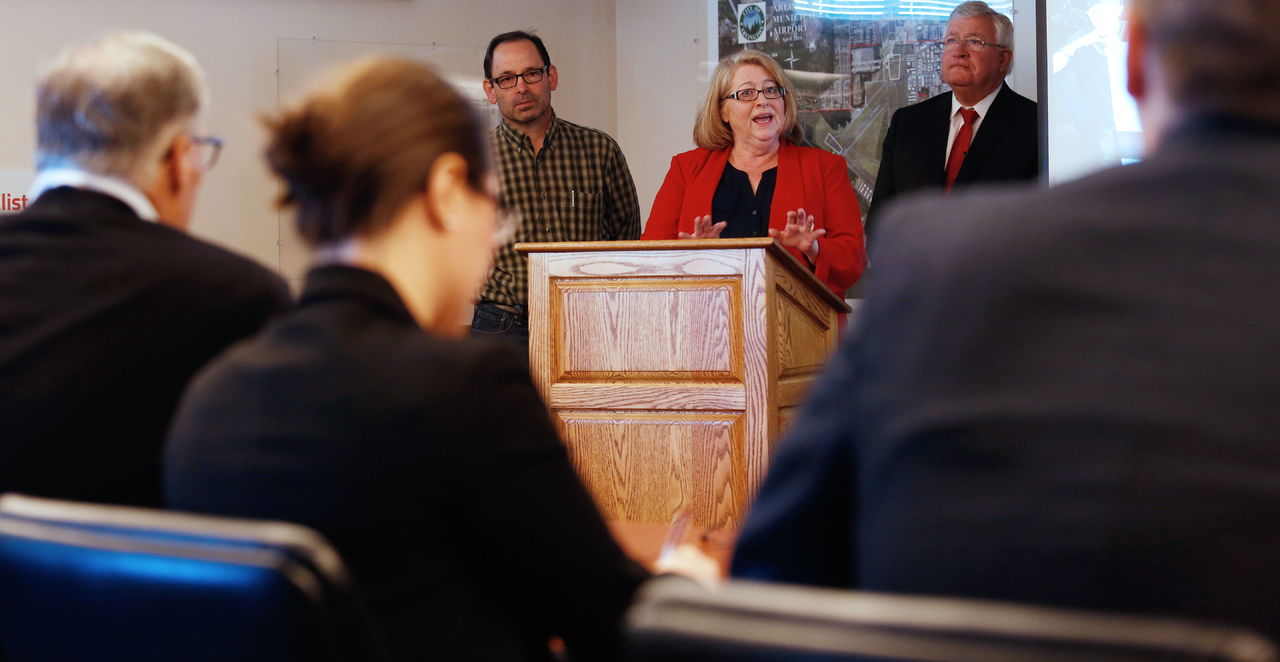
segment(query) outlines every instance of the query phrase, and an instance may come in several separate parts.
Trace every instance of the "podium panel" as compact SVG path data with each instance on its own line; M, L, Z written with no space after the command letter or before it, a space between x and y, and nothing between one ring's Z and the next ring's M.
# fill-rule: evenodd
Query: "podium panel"
M702 279L689 277L679 279L669 278L556 280L549 302L552 342L561 343L560 351L552 351L558 382L715 381L742 382L742 346L741 323L731 311L741 311L741 278Z
M789 254L767 239L519 244L516 249L529 254L530 368L580 475L608 519L665 524L681 509L690 508L695 525L710 528L738 528L765 473L774 440L836 344L838 314L848 308Z
M665 522L682 508L688 508L719 528L739 526L740 503L747 494L745 422L743 412L708 412L686 411L653 412L559 411L556 419L574 465L607 519L614 521Z

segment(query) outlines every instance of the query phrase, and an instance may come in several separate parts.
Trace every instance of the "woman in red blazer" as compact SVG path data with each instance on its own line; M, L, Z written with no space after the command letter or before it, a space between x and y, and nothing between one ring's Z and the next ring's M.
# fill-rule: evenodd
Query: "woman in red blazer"
M694 141L698 148L675 156L649 216L642 238L653 239L770 236L813 269L817 277L840 295L860 277L866 261L858 201L849 180L844 159L822 150L797 145L802 135L792 97L787 95L786 80L776 61L761 52L745 50L722 59L713 73L707 96L694 128Z

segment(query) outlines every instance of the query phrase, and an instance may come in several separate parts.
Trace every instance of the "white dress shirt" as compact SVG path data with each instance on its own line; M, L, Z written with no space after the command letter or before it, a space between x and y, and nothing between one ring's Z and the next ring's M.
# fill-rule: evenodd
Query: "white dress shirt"
M949 135L944 154L944 164L949 157L952 146L958 133L964 122L963 117L960 113L961 109L970 106L962 106L953 93L951 120ZM978 117L975 121L972 128L971 140L974 139L995 98L1003 87L1003 84L972 107L978 113Z
M116 198L128 206L142 219L154 222L159 220L158 212L147 196L130 181L120 178L96 174L73 168L62 167L45 169L39 172L28 194L33 201L43 193L51 189L64 186L97 192Z

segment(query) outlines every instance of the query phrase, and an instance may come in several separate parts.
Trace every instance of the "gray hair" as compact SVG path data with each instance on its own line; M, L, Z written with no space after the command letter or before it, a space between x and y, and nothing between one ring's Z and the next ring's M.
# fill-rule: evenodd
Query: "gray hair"
M1131 17L1146 24L1148 46L1162 69L1165 88L1172 101L1187 112L1225 113L1275 122L1280 120L1280 3L1275 0L1131 0Z
M185 50L155 35L142 32L118 32L63 50L40 76L37 87L37 131L36 168L70 166L100 174L124 177L143 183L170 140L193 121L205 105L206 94L203 75L195 59Z
M1012 52L1014 48L1014 35L1012 22L1010 18L992 9L986 2L979 0L970 0L961 4L955 8L949 16L948 23L957 18L972 18L991 17L995 30L995 40L1006 47Z

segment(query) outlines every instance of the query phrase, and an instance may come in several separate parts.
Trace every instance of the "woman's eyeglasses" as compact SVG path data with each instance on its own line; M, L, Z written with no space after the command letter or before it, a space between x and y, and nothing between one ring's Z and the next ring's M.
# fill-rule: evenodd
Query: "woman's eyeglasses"
M762 89L741 89L722 98L726 100L734 98L740 101L753 101L762 93L766 99L776 99L785 96L787 92L785 88L780 86L772 86Z

